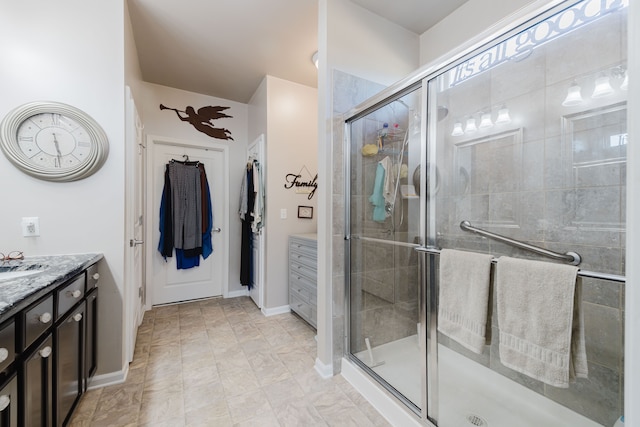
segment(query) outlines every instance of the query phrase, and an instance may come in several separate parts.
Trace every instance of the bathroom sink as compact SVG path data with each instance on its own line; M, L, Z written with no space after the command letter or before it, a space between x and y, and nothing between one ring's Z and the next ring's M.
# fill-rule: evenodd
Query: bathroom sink
M0 266L0 285L7 281L36 274L40 273L44 270L44 266L37 264L32 265L28 265L16 264L18 265Z

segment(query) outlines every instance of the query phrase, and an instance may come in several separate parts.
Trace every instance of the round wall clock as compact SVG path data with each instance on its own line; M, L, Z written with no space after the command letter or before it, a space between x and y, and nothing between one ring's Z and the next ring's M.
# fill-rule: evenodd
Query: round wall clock
M22 171L36 178L51 181L73 181L85 178L96 172L104 163L108 154L108 139L100 125L87 114L72 106L55 102L32 102L18 107L7 114L0 125L0 147L8 159Z

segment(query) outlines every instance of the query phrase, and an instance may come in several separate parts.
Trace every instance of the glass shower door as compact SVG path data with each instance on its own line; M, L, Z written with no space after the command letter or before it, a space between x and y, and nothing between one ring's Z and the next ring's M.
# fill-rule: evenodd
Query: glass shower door
M420 233L420 100L419 91L413 91L351 121L347 157L349 164L348 195L347 242L349 297L349 331L347 344L349 357L415 411L419 412L422 404L424 384L422 362L424 349L418 340L420 324L420 296L418 276L418 258L414 248L421 244Z
M626 42L627 2L586 0L558 8L470 55L432 78L428 84L430 115L445 105L450 113L443 121L429 120L429 159L438 171L438 186L432 186L429 213L434 220L427 228L427 243L441 249L456 249L494 255L550 261L540 256L464 230L460 225L463 220L478 228L561 253L576 251L583 257L580 269L597 273L582 279L582 303L589 377L572 382L567 388L556 387L506 367L501 361L499 338L502 326L497 320L494 276L488 303L487 342L478 354L444 333L437 333L437 375L433 375L438 404L429 410L439 426L611 426L623 412L623 338L626 159ZM430 257L430 289L438 296L439 259L436 250Z

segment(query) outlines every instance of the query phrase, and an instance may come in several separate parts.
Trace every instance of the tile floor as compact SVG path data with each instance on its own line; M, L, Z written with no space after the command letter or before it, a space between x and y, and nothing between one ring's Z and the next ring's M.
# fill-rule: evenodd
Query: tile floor
M134 358L125 383L89 391L83 397L72 418L70 426L152 426L156 427L207 426L390 426L377 411L339 375L329 379L322 379L314 369L316 353L315 331L303 321L291 313L265 318L248 297L228 299L217 298L155 308L145 313L144 320L139 329Z

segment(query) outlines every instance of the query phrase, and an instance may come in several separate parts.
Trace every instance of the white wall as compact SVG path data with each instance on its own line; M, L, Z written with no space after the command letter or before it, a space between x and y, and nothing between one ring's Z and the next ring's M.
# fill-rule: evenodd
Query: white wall
M419 38L416 34L397 25L347 0L328 0L319 2L321 8L326 4L328 16L327 47L328 58L324 58L329 70L334 68L362 78L386 85L392 84L418 67L419 51Z
M0 156L0 181L2 185L2 208L0 212L1 251L22 250L27 255L100 252L106 257L101 266L99 350L98 374L122 370L122 308L124 229L124 57L123 52L124 22L123 1L89 2L82 0L59 0L53 3L34 0L0 0L0 55L2 62L0 68L0 117L17 106L31 101L48 100L70 104L90 114L105 129L110 145L109 157L103 167L91 177L73 183L53 183L29 177L14 167L4 156ZM21 235L20 221L22 216L36 216L40 218L40 236L26 238Z
M503 19L529 4L543 2L532 0L469 0L453 12L420 36L420 64L424 65L440 57L496 24Z
M253 142L260 134L264 134L266 138L267 130L267 77L265 76L259 86L254 93L251 98L248 105L249 111L249 118L248 129L249 143Z
M208 142L225 143L229 145L229 184L230 206L228 206L230 228L229 233L230 240L229 255L229 292L247 290L240 283L239 277L240 269L240 254L241 224L238 214L238 203L242 177L242 169L246 163L246 152L248 141L247 133L248 125L248 105L232 101L145 82L141 86L141 94L138 104L143 120L145 134L197 142ZM159 109L160 103L173 108L183 109L187 106L191 106L196 109L210 105L231 107L224 112L233 117L221 119L219 125L229 129L234 140L225 140L215 139L197 130L189 123L180 121L173 111ZM157 248L157 242L151 242L150 249ZM148 217L158 214L154 211L146 213Z
M318 169L316 132L317 126L317 89L267 75L267 117L265 181L266 189L266 226L266 250L265 307L269 309L288 305L288 235L300 233L316 233L317 224L317 191L310 201L307 194L297 194L294 188L285 189L285 175L291 173L302 173L302 179L312 179L315 174L321 175ZM313 219L297 219L297 209L299 205L314 207ZM287 219L281 219L280 215L282 208L287 210ZM311 178L302 170L304 165L311 174Z
M142 82L142 74L138 57L137 47L136 47L132 29L129 11L127 2L124 3L124 11L125 15L124 20L124 32L125 76L125 84L131 88L135 101L139 98L140 89ZM143 113L139 111L139 116Z
M288 305L288 238L289 234L308 233L315 233L317 229L317 192L309 201L306 194L295 193L295 189L284 189L286 173L298 174L304 165L314 175L319 172L317 158L317 89L269 76L265 77L249 102L249 128L250 142L256 139L260 134L264 134L266 143L265 180L266 193L265 220L266 257L265 262L265 310L277 309ZM314 207L313 219L297 219L297 209L299 205ZM281 208L287 210L287 219L280 219ZM308 180L307 174L303 172L303 179Z

